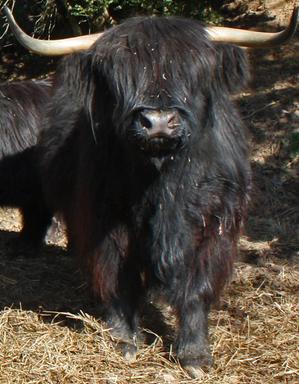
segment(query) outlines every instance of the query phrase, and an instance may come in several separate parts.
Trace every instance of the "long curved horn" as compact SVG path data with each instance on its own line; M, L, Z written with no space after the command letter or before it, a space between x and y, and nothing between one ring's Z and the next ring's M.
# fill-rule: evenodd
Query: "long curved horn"
M256 48L265 47L269 47L285 43L294 35L297 27L298 15L298 7L294 7L291 19L287 28L280 32L273 33L252 31L232 28L211 26L206 28L209 38L214 41L230 43L246 47L252 47ZM11 12L7 6L3 8L8 20L8 21L12 30L20 44L31 51L43 55L51 56L58 55L62 55L82 50L87 49L103 34L99 33L58 40L41 40L33 38L26 34L16 23Z
M40 40L32 37L27 34L19 27L14 18L10 9L6 6L4 6L3 9L6 16L9 24L16 38L22 46L31 51L38 54L48 56L59 56L87 49L102 35L102 33L98 33L87 35L70 38L61 39L57 40Z
M230 43L245 47L261 48L262 47L270 47L286 43L286 42L292 38L296 31L298 19L298 11L299 7L294 7L292 15L289 24L287 28L279 32L274 33L262 32L251 31L239 29L223 27L210 26L206 28L209 38L214 41Z

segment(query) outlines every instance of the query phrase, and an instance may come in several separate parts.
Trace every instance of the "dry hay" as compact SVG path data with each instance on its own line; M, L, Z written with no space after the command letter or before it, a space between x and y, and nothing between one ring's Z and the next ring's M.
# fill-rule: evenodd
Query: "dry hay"
M0 383L124 383L186 383L199 382L189 378L174 360L170 353L165 351L162 341L158 336L153 344L140 346L136 362L129 364L121 356L103 325L92 317L82 312L78 314L62 313L56 315L44 311L40 313L19 309L7 308L0 313ZM234 279L223 296L225 300L220 306L220 310L214 310L211 315L210 324L211 340L215 362L213 369L208 373L203 373L202 383L281 383L294 384L299 382L299 331L299 305L298 301L299 283L299 266L286 264L276 258L265 262L263 267L252 266L241 262L237 263ZM64 318L69 318L80 327L70 327L58 321ZM1 284L5 284L5 277L1 275Z

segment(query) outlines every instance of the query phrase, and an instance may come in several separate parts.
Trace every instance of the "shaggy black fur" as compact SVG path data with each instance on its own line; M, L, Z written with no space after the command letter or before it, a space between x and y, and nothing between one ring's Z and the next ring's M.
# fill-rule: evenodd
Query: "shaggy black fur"
M52 209L63 214L66 221L70 244L88 269L92 288L105 310L105 319L125 345L128 355L133 354L140 305L149 293L163 296L177 312L178 330L175 345L177 356L185 367L197 367L210 363L207 320L210 304L217 297L231 273L238 238L247 202L251 176L247 153L247 140L240 117L229 95L241 89L248 79L247 60L242 50L234 46L214 43L208 40L203 27L196 22L179 18L153 18L133 18L105 33L88 52L67 56L61 63L56 74L53 101L46 120L40 143L45 192ZM162 114L174 113L176 123L170 135L151 138L148 133L151 128L143 115L151 111Z
M51 216L46 207L43 197L35 147L38 135L40 133L42 116L45 112L46 105L50 98L51 90L51 84L47 81L30 81L9 82L0 84L0 205L19 208L21 212L23 221L23 228L21 234L21 240L32 246L37 246L41 243L45 236L47 228L51 222Z

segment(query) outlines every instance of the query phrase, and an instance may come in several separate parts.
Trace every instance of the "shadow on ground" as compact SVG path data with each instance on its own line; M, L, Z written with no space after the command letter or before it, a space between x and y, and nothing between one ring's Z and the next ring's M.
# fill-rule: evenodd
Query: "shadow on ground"
M252 200L247 227L247 234L250 240L256 242L268 241L270 245L269 253L280 257L297 258L299 249L299 233L298 229L299 219L298 193L299 187L299 166L298 155L294 140L298 132L299 116L299 93L298 89L299 77L299 54L298 47L299 41L298 36L289 46L281 47L274 49L251 52L253 79L249 92L242 96L239 101L242 113L250 132L252 153L253 187Z
M85 281L84 277L72 255L62 247L51 245L45 245L41 249L26 256L22 254L22 248L18 252L15 245L18 241L18 232L0 231L0 310L8 307L34 311L40 314L43 321L48 322L54 321L60 325L76 330L81 330L82 323L76 319L68 318L68 313L76 314L82 311L99 319L99 312L96 302L92 297ZM150 344L155 341L157 335L163 336L164 346L167 350L173 339L173 326L169 324L163 313L164 308L158 308L149 303L145 303L141 316L141 328L148 330L141 335L141 341Z

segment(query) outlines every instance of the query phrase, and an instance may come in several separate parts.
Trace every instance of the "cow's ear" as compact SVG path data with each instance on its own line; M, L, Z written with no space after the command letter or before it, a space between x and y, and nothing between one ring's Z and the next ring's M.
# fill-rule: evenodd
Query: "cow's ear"
M76 124L81 127L91 127L90 131L93 136L93 140L96 140L97 133L95 132L97 125L95 118L95 112L101 108L102 103L99 101L99 106L95 106L96 90L95 76L92 67L92 55L88 52L81 52L68 55L59 62L54 78L54 92L51 104L51 110L49 114L51 122L51 125L55 125L57 120L64 123L64 130L72 130ZM69 117L68 121L64 118L67 116Z
M220 84L225 86L229 93L233 93L238 92L245 87L248 83L250 76L249 65L247 55L244 49L237 46L218 43L216 47L217 62L216 75Z
M89 54L84 52L81 52L68 55L61 60L57 68L56 74L54 80L54 88L57 92L61 91L66 93L71 100L75 103L75 105L81 102L84 102L86 97L90 92L91 74L91 58Z

